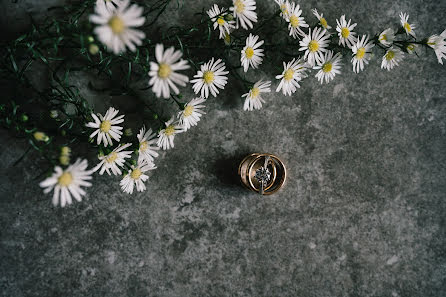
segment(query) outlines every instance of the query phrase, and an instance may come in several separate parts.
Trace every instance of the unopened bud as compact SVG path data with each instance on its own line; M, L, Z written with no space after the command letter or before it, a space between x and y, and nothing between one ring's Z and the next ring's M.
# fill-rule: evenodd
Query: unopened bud
M93 43L89 45L89 50L90 54L95 55L99 52L100 49L99 49L98 45L97 45Z
M34 132L33 137L34 135L35 140L40 141L46 142L50 139L49 138L44 132L37 131L39 132Z

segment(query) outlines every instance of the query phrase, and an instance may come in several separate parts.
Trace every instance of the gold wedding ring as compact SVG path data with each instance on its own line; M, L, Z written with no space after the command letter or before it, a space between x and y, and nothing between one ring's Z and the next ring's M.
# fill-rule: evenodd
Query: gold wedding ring
M286 179L286 169L282 161L277 156L270 154L253 153L245 157L241 162L239 166L238 171L242 184L249 189L262 195L270 195L278 191L283 185Z

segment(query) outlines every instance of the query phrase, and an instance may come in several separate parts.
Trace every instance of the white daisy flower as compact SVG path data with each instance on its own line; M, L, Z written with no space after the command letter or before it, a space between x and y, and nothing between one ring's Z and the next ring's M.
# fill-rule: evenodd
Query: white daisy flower
M184 131L183 127L177 122L174 122L174 118L172 115L172 117L169 121L165 123L165 128L160 131L159 130L158 136L157 145L164 150L171 149L169 148L174 148L174 141L175 135Z
M264 54L263 53L263 49L258 48L265 42L262 40L258 42L259 36L250 34L247 38L245 47L241 50L241 63L246 73L250 65L255 70L262 62Z
M162 96L167 99L170 95L170 89L172 89L175 94L179 94L179 90L176 85L177 84L184 87L189 80L187 76L176 72L176 71L183 70L190 68L187 61L180 59L183 56L180 50L175 51L174 46L164 50L163 44L157 44L155 48L155 57L158 63L150 62L150 68L149 75L151 78L149 82L149 86L152 86L152 90L158 98Z
M230 9L233 13L237 21L236 28L238 28L240 24L244 29L248 30L248 26L251 30L253 27L253 22L257 22L257 15L255 11L256 9L256 0L233 0L233 5Z
M225 16L229 14L227 12L223 12L225 8L220 9L217 4L214 4L214 5L211 9L207 11L207 13L213 23L214 31L218 26L219 30L219 37L220 39L224 39L225 33L230 34L230 30L234 28L235 21L233 20L226 20Z
M299 82L300 81L307 76L305 72L307 70L307 66L302 59L298 60L294 59L287 63L283 62L284 70L281 75L277 75L275 79L281 79L281 80L276 90L277 93L281 90L284 95L290 95L296 91L300 87Z
M110 176L110 168L114 175L121 175L122 173L119 167L123 167L125 162L125 158L130 158L133 152L134 151L122 151L133 144L129 143L123 145L120 145L107 155L103 156L98 156L100 163L91 171L95 172L100 169L101 169L99 173L101 175L106 171Z
M310 27L308 35L304 35L304 38L299 43L300 46L299 51L305 51L304 59L306 59L309 65L312 67L316 65L316 63L320 63L323 58L325 52L329 51L325 48L329 46L330 36L326 32L326 30L319 27L316 27L312 33Z
M379 35L378 39L380 43L387 47L390 47L392 44L395 38L395 33L393 29L389 28L385 30Z
M324 29L328 30L332 28L332 27L328 25L327 21L323 16L323 14L319 14L316 8L312 10L313 13L319 21L319 23Z
M325 82L328 83L332 80L333 80L336 74L341 74L340 67L341 69L342 64L341 62L342 56L339 52L334 55L333 51L329 51L324 54L322 61L319 64L313 68L316 69L320 69L315 76L318 80L322 84L325 78Z
M156 133L152 132L152 129L146 130L145 126L143 126L137 135L137 138L139 142L138 157L138 163L141 163L145 161L148 163L153 162L155 157L159 155L157 151L160 148L156 144L157 142Z
M262 105L262 103L266 103L265 102L262 97L262 93L267 93L271 92L271 81L265 81L260 80L255 83L248 93L247 93L241 96L243 97L241 98L246 97L243 109L246 111L251 111L254 109L261 109Z
M206 63L202 65L200 69L194 77L195 79L191 80L191 83L193 83L193 89L196 94L201 93L201 97L205 98L209 98L209 91L215 98L219 92L218 88L223 89L227 82L228 77L224 76L230 72L225 71L225 64L220 58L214 62L214 58L213 58Z
M113 144L112 138L119 142L122 134L123 127L116 125L124 122L124 115L122 115L115 117L118 114L119 110L117 110L112 107L110 107L104 116L98 113L97 116L93 113L90 115L94 118L94 122L90 122L85 125L91 128L97 129L88 137L92 138L97 135L97 144L99 145L103 142L105 147Z
M275 0L275 1L278 5L281 11L280 16L285 19L287 19L289 11L290 5L289 1L287 0Z
M199 97L193 99L189 102L185 104L184 110L178 113L178 117L179 119L180 125L182 125L184 129L185 132L193 126L197 126L198 121L199 123L201 116L206 113L200 109L205 107L206 106L201 103L205 103L206 99Z
M356 27L357 23L351 24L351 18L347 23L345 16L346 15L342 15L340 19L341 20L336 20L337 24L337 28L336 29L338 33L339 39L339 45L347 46L347 47L351 48L356 41L356 36L355 38L356 33L352 31L355 27Z
M411 44L407 44L406 49L407 53L410 54L414 54L419 55L421 54L420 45L418 44L409 43Z
M132 194L135 186L137 191L142 192L147 189L144 182L148 180L149 176L143 173L147 172L147 171L156 169L155 164L151 162L147 163L147 162L140 163L138 162L137 166L132 165L130 170L123 178L120 183L121 188L125 193Z
M409 16L410 15L402 12L401 12L399 16L400 16L400 20L401 24L405 31L407 35L410 35L416 38L416 35L414 31L412 31L416 28L415 24L409 24L408 22Z
M442 59L446 59L446 29L439 35L434 35L428 38L427 43L430 47L434 49L437 59L440 64L444 64L443 63Z
M136 50L136 45L141 45L145 35L142 31L134 29L132 28L142 26L145 21L145 17L142 16L143 8L136 5L129 6L130 0L115 1L116 7L112 7L103 0L97 0L95 7L95 14L89 16L91 22L99 25L94 30L100 41L111 51L116 55L125 51L126 46L132 51Z
M403 52L398 48L392 46L391 48L387 50L386 54L383 56L382 61L381 68L389 70L394 68L394 67L399 65L403 58Z
M71 165L65 170L58 166L55 167L55 172L49 177L40 183L40 187L44 188L44 193L46 194L54 190L52 201L53 205L57 206L60 201L61 208L72 203L72 196L78 201L80 202L86 193L81 187L90 187L92 184L86 180L92 179L92 170L87 170L88 164L87 160L78 159L75 163Z
M297 38L299 34L300 35L305 35L301 28L305 27L309 27L309 26L305 21L303 17L301 16L302 12L299 5L297 5L293 2L289 7L288 14L286 20L289 24L288 27L290 31L289 35L294 37L292 38Z
M364 69L364 64L368 64L371 58L371 50L374 46L373 40L369 42L369 37L365 35L364 34L362 38L358 38L357 40L352 47L353 57L351 61L353 65L353 72L358 73Z

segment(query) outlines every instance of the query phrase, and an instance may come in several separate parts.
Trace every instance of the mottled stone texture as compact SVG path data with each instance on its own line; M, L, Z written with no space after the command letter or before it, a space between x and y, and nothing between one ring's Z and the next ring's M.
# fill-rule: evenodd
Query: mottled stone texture
M45 162L32 153L16 166L12 166L27 147L21 140L12 138L4 129L0 134L0 296L303 296L307 297L338 296L446 296L446 290L446 200L446 67L439 65L431 52L423 52L423 58L409 57L397 68L389 72L379 69L379 57L375 57L365 72L355 76L349 68L330 85L319 85L315 79L306 80L300 90L290 98L274 93L268 97L265 109L253 112L243 112L240 96L245 90L234 82L220 97L208 100L207 113L198 127L177 138L176 146L158 159L158 168L150 178L147 192L130 195L121 194L117 178L97 176L83 203L77 203L65 209L53 208L37 185ZM440 33L446 26L444 1L339 1L300 1L305 16L310 17L310 9L318 6L332 24L343 13L356 20L360 33L372 33L398 23L398 12L407 11L418 26L417 34ZM239 185L236 174L237 164L249 152L272 152L282 157L289 170L289 178L284 189L272 197L260 197L247 191ZM169 22L193 22L193 12L209 7L213 1L190 1L181 11L169 10ZM280 64L262 67L262 71L251 76L273 78ZM260 1L260 17L273 5L273 1ZM38 10L32 1L19 1L22 8ZM13 5L8 3L9 15L14 15Z

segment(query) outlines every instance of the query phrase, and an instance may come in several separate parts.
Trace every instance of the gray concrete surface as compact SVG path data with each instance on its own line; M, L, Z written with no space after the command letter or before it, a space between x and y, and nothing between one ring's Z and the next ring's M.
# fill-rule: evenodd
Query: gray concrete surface
M243 113L240 95L245 91L231 80L233 88L225 90L220 97L208 101L206 115L198 126L177 139L175 149L162 154L157 163L158 167L147 184L149 191L128 196L120 191L118 179L97 176L84 201L64 209L54 208L38 186L38 175L45 163L36 154L30 154L17 166L12 165L26 148L26 144L0 129L0 296L301 296L305 297L340 296L436 296L446 296L446 236L445 232L446 190L446 67L438 64L431 51L420 58L410 57L392 72L382 71L376 56L366 71L356 76L349 67L331 84L320 86L316 79L307 80L293 97L272 93L268 98L265 109ZM300 1L306 16L314 6L324 12L332 24L343 12L358 22L358 32L372 33L397 23L399 11L407 11L418 25L417 34L440 33L446 26L444 1L330 1ZM289 171L289 178L284 189L274 196L262 197L249 193L239 185L235 170L242 157L249 152L272 152L283 158ZM183 21L213 1L194 1L181 11ZM271 77L278 71L266 65L257 76ZM272 7L271 1L259 1L261 8ZM179 12L172 11L170 16L175 19Z

